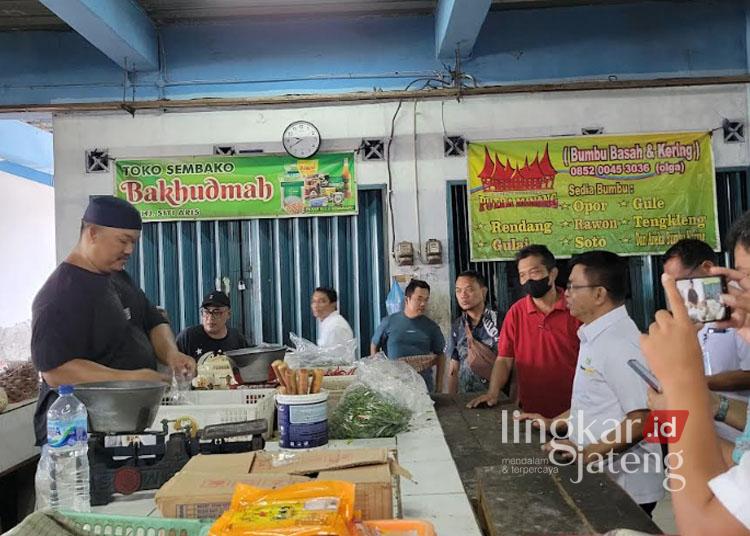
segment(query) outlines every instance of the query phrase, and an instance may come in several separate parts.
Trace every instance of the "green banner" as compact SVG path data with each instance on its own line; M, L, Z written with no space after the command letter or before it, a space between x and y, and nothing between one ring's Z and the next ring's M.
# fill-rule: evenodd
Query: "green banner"
M234 219L348 215L357 213L357 195L353 154L323 154L307 160L298 160L284 156L230 157L219 156L134 160L117 160L115 176L115 194L133 204L140 212L144 221L154 221Z
M473 143L469 145L468 172L471 255L472 261L490 261L511 260L518 250L530 244L545 244L556 256L567 257L591 249L603 249L626 255L660 254L682 238L699 238L719 250L714 168L710 134L705 133L671 133L627 136L591 136Z

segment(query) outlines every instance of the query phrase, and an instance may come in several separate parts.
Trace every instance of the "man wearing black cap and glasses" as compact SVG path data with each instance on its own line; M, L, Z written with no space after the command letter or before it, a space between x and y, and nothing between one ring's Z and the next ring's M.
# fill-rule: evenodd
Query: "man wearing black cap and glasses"
M51 389L61 385L102 381L131 380L162 381L164 377L156 371L157 360L178 372L194 374L195 361L178 350L169 324L134 283L124 269L138 239L142 225L140 215L134 207L125 201L112 196L93 197L83 217L79 241L67 257L52 273L35 298L32 307L32 332L31 349L32 359L43 379L34 420L37 444L46 443L46 412L58 395Z
M218 353L248 347L248 343L244 336L237 329L226 326L231 314L229 297L225 293L218 291L212 291L206 295L201 305L201 324L184 329L177 337L177 345L180 351L197 359L207 352Z

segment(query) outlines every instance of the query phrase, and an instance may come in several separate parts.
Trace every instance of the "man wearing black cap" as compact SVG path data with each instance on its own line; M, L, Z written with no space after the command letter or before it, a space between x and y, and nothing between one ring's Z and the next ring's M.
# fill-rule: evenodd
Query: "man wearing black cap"
M126 201L110 196L98 196L91 199L82 221L79 241L64 261L52 273L35 298L32 307L32 332L31 349L32 359L43 378L34 420L37 444L46 443L46 412L58 395L51 389L61 385L102 381L133 380L161 381L163 377L156 370L157 360L177 371L194 373L196 363L178 350L169 324L131 280L124 268L140 235L141 219L137 210Z
M206 295L201 305L201 324L184 329L177 337L177 345L181 352L194 357L196 360L209 351L215 353L248 347L248 343L244 336L237 329L226 326L231 314L230 299L225 293L218 291L213 291Z

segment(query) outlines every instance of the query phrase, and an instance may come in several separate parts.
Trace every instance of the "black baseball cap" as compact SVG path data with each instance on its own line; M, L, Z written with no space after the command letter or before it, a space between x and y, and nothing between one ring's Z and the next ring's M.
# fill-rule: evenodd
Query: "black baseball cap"
M220 291L212 291L204 297L201 307L205 307L210 305L222 307L230 307L230 300L228 296L224 293Z

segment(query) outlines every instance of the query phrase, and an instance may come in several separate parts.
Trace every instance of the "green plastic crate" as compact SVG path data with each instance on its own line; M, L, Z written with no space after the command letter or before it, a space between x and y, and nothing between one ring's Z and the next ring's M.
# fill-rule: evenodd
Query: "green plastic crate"
M211 523L194 520L151 517L142 517L115 515L110 515L64 511L62 514L77 528L94 535L111 536L207 536L210 528Z

